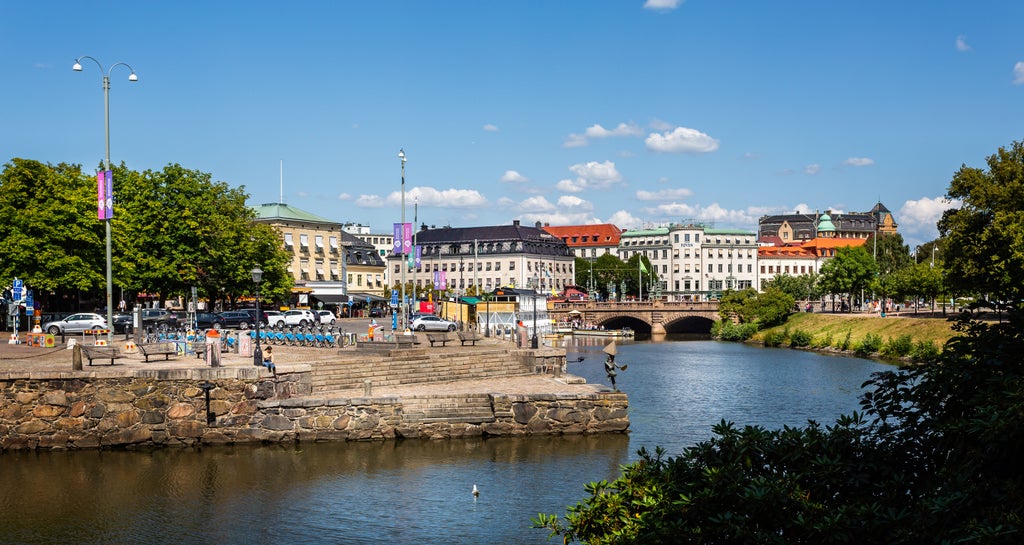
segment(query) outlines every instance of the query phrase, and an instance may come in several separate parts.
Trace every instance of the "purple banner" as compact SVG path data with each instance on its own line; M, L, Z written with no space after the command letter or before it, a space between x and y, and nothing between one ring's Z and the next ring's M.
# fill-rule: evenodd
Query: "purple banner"
M97 187L98 195L97 199L98 209L98 219L102 220L106 219L105 194L106 194L105 185L105 175L102 171L97 173Z
M403 254L412 253L412 234L413 236L412 227L412 223L404 223L402 242L403 240Z
M436 290L440 290L440 271L434 271L433 275L433 279L434 289Z
M447 288L447 271L440 271L440 285L439 290L446 290Z
M105 210L106 212L105 217L108 221L113 218L113 180L112 171L105 171L106 184L105 193Z
M418 268L421 266L421 262L422 246L417 245L415 248L415 267Z
M403 241L402 243L403 232L402 223L394 223L393 248L393 254L399 255L403 253Z

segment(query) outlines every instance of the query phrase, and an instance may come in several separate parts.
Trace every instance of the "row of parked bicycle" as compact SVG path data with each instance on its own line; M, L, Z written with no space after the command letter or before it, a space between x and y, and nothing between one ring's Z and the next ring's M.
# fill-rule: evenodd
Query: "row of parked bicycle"
M260 331L259 336L261 345L280 345L331 348L345 347L355 342L356 335L338 328L324 325L312 326L276 326ZM205 339L208 330L201 330L190 332L182 330L163 330L148 328L142 340L147 343L167 341L181 341L192 342ZM221 341L228 350L234 350L240 336L247 336L255 342L256 334L255 330L233 332L220 330Z

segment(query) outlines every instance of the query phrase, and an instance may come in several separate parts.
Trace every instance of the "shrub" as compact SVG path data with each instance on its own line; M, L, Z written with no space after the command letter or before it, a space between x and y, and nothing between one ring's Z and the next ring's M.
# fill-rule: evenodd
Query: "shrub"
M867 333L863 339L854 349L855 354L862 357L867 357L879 351L883 345L883 341L880 335L872 333Z
M790 347L800 347L809 346L813 339L813 335L809 332L799 329L797 329L790 334Z
M823 337L816 337L812 343L812 347L816 349L822 349L831 347L833 344L833 336L831 332Z
M739 342L749 339L757 330L756 324L751 323L735 324L727 320L719 321L718 334L714 333L715 328L713 327L713 334L721 340Z
M914 347L913 339L908 333L895 338L890 337L880 351L882 356L890 358L901 358L910 354Z
M932 362L937 361L940 355L940 351L934 342L930 341L918 341L914 346L910 354L911 360L918 362Z
M848 330L843 340L836 346L839 350L846 351L850 350L851 346L851 342L852 330Z
M785 333L781 331L772 331L765 334L764 341L765 346L772 347L777 347L782 345L785 340Z

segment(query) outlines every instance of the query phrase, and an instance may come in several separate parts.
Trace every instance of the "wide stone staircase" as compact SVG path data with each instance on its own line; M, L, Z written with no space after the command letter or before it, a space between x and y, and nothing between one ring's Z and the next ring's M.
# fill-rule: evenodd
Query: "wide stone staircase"
M533 372L504 347L476 347L472 349L449 347L452 349L419 348L385 351L359 351L341 355L328 361L313 362L312 387L313 395L344 390L362 389L366 381L370 381L373 388L404 385L529 375Z
M495 419L490 394L459 394L457 395L420 395L403 397L403 422L408 424L441 422L454 423L472 423L493 422Z

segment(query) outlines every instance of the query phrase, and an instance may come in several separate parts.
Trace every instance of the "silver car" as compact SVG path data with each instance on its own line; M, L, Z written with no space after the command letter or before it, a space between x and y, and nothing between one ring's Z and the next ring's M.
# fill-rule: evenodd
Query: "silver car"
M454 331L458 328L456 323L431 315L421 315L411 322L411 328L416 331Z
M48 333L55 335L66 333L80 333L86 330L94 330L107 329L107 323L104 317L98 314L92 313L77 313L60 320L44 323L42 329Z

